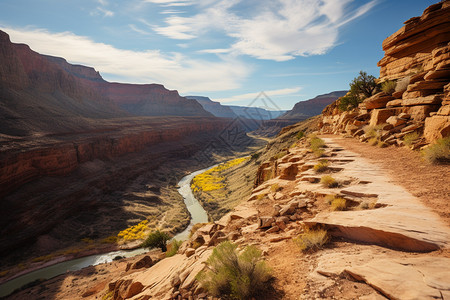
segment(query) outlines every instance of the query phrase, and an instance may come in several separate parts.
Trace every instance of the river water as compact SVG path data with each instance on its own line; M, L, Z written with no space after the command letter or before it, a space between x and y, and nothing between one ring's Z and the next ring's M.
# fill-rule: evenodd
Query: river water
M34 271L8 281L0 286L0 298L8 295L18 288L39 279L49 279L69 271L76 271L91 265L96 265L111 262L116 256L131 257L147 252L147 249L139 248L139 249L124 251L126 250L115 251L107 253L88 256L63 262ZM191 220L189 226L184 230L175 236L174 239L181 240L185 240L188 238L190 231L194 224L208 222L208 217L206 212L194 196L191 189L190 184L192 180L195 176L208 170L216 166L216 165L188 174L181 179L178 184L178 192L182 195L187 208L191 216Z

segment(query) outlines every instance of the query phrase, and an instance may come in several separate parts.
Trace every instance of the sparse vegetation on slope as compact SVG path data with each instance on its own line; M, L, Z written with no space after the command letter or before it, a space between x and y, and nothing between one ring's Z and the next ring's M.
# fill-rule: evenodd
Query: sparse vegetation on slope
M117 236L120 240L127 241L138 240L142 240L145 238L145 234L148 230L148 220L143 220L145 221L142 221L138 224L130 227L126 229L119 232Z

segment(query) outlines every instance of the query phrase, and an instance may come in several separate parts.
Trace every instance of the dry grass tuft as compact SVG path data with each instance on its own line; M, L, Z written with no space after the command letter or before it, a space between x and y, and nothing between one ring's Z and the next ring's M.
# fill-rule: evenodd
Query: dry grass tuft
M433 144L424 149L422 152L424 159L430 163L435 164L449 164L450 162L450 137L446 137L438 140Z
M325 172L328 168L329 164L328 160L320 160L313 168L315 172L320 173Z
M339 186L338 182L331 176L330 175L326 175L321 177L320 183L324 186L330 188L335 188Z
M309 229L303 233L298 236L294 241L299 247L303 252L312 251L316 251L323 248L323 247L329 240L328 232L324 229Z

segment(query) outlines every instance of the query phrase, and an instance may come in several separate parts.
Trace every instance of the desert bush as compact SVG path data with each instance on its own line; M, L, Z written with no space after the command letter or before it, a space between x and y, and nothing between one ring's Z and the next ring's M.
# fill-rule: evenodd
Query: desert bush
M350 93L346 95L340 98L339 97L339 102L338 107L341 111L345 111L350 110L359 106L357 105L363 101L363 99L357 94Z
M303 135L305 135L303 131L299 131L296 136L298 140L299 140L305 136Z
M344 198L340 197L336 197L332 200L331 205L331 209L334 211L342 211L347 209L347 202Z
M413 145L415 141L416 141L420 138L420 134L417 132L413 132L408 134L406 134L403 138L403 142L404 140L405 145L409 147Z
M324 150L321 148L325 146L325 142L321 139L314 135L311 135L309 138L309 142L310 148L316 156L316 157L320 157L323 155L324 151Z
M170 240L170 236L166 233L159 230L158 230L149 234L145 241L141 244L141 247L148 248L159 248L164 252L168 251L167 250L167 241Z
M174 256L177 252L182 243L182 241L179 241L175 239L174 239L168 244L167 248L167 252L166 250L165 256L168 257Z
M328 169L329 164L328 160L320 160L313 168L315 172L319 173L324 172Z
M320 229L308 229L303 233L298 236L294 241L303 252L312 251L316 251L323 248L323 247L329 240L328 232L324 229L318 228Z
M247 246L240 254L237 249L237 245L227 241L218 245L206 262L206 269L198 274L197 278L203 287L208 291L210 295L238 299L249 299L256 296L266 287L266 283L271 277L270 270L262 259L260 251L253 246Z
M396 82L391 80L386 80L388 81L384 81L381 85L381 90L386 93L389 94L393 94L391 93L395 92L396 84Z
M338 187L339 184L338 183L333 177L329 175L322 176L320 183L324 186L329 188L333 188Z
M439 139L433 144L429 146L422 151L422 154L425 160L433 164L449 164L450 162L450 136L448 137Z

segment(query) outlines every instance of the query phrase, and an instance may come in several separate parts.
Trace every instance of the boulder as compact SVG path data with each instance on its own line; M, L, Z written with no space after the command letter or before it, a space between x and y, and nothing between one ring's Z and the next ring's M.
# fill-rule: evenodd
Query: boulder
M425 119L424 137L425 137L427 141L431 143L432 142L438 139L445 137L450 136L450 116L441 116L435 115L437 116L430 117Z
M371 109L384 108L388 102L395 99L395 98L388 94L384 92L380 92L364 100L363 102L366 108L367 109Z
M153 264L153 262L150 256L144 256L144 257L137 261L131 265L131 269L135 269L148 268L152 266Z
M266 228L271 227L271 224L276 220L273 217L263 216L264 217L260 217L258 223L258 228Z
M387 109L374 109L372 112L371 118L370 121L370 126L374 126L385 123L388 118L396 114L396 109L392 109L391 108Z
M386 121L386 123L390 124L394 127L396 127L398 126L406 123L406 120L398 117L399 116L390 116Z
M185 254L188 258L189 257L195 254L196 249L192 248L188 248L185 252Z
M397 99L389 101L386 105L387 108L394 107L398 107L402 106L402 99Z

